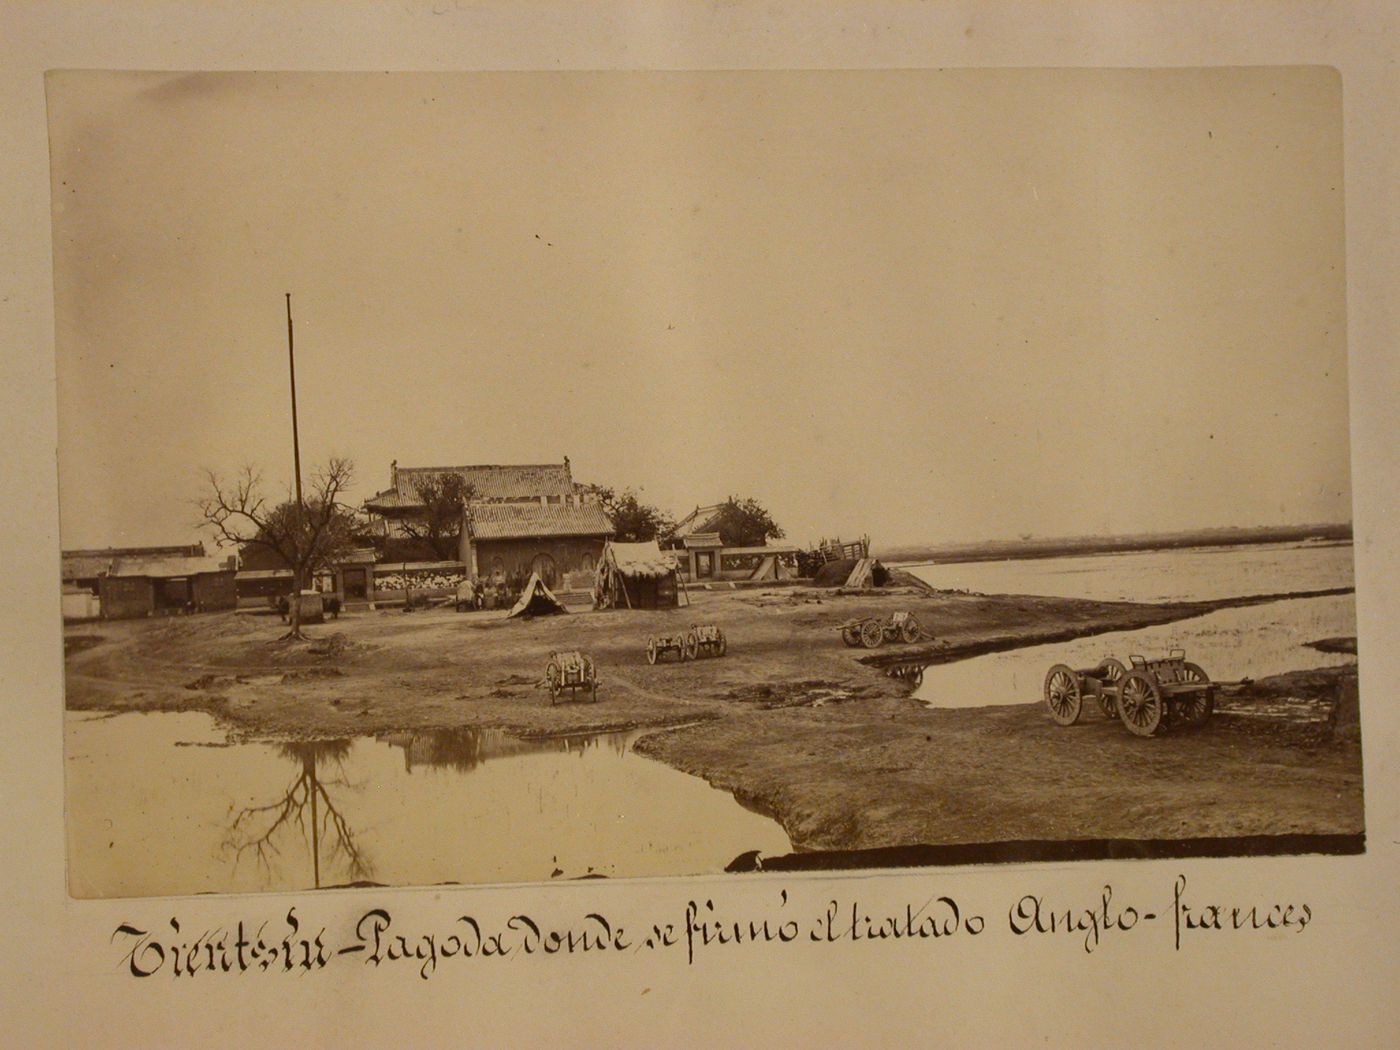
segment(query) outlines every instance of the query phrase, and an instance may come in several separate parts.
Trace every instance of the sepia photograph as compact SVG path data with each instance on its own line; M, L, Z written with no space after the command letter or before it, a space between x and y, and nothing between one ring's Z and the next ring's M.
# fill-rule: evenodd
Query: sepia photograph
M403 73L52 70L46 77L52 201L67 893L78 899L851 871L1109 859L1363 854L1366 850L1352 517L1342 79L1322 65L1205 67Z

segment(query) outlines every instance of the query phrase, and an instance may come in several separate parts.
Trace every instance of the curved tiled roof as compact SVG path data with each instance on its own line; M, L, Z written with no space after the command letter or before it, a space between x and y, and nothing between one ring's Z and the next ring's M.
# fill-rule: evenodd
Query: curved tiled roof
M107 573L115 559L125 557L205 557L203 543L189 545L169 545L165 546L62 550L61 570L63 579L79 579L96 577Z
M552 496L572 496L577 492L568 463L550 464L499 465L493 464L435 467L397 467L396 487L383 494L387 499L396 494L400 502L380 502L380 497L373 497L377 505L407 507L419 505L417 486L420 481L439 475L458 474L474 489L473 500L480 501L531 499Z
M394 509L409 508L421 506L421 502L415 497L405 497L401 495L394 489L388 489L366 499L364 503L365 507L371 509Z
M158 556L125 556L114 559L109 573L111 577L142 576L161 578L182 577L210 573L233 572L229 560L210 556L198 557Z
M683 538L691 535L712 533L716 532L718 515L723 504L715 504L702 507L697 507L678 522L673 535L677 538Z
M688 549L718 548L724 546L718 532L694 532L682 537L683 545Z
M614 529L598 503L573 504L497 503L473 505L470 511L471 535L478 540L490 540L554 536L608 536Z

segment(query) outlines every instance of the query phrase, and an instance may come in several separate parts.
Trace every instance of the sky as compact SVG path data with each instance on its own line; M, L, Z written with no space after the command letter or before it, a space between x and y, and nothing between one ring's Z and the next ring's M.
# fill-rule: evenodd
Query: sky
M192 542L203 472L260 466L273 496L289 491L292 471L284 293L292 293L302 464L340 455L357 464L356 500L388 485L391 460L406 466L556 462L569 455L576 479L631 489L676 516L732 494L758 498L796 542L869 534L876 545L1350 520L1340 79L1324 67L1240 69L367 74L57 72L48 76L53 203L61 529L64 548Z

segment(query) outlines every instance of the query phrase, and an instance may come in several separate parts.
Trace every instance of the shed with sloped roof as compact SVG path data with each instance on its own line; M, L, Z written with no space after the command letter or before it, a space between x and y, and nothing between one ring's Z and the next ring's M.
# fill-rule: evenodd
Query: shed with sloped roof
M103 619L136 618L156 614L215 611L236 608L237 596L233 559L168 555L118 557L113 559L107 573L97 579Z
M662 552L655 540L631 543L609 541L604 547L595 576L594 589L594 607L644 609L673 608L679 605L679 580L673 552Z

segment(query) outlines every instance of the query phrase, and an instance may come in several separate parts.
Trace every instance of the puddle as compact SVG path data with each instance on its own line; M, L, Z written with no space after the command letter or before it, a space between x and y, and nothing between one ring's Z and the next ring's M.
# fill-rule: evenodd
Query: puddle
M740 805L731 795L631 750L641 731L526 741L495 730L463 729L308 742L232 742L208 715L196 713L131 713L95 718L75 713L65 716L70 890L77 897L139 896L289 890L370 882L396 886L465 883L534 882L590 876L635 877L720 872L736 855L755 849L770 855L791 852L791 843L779 824Z

